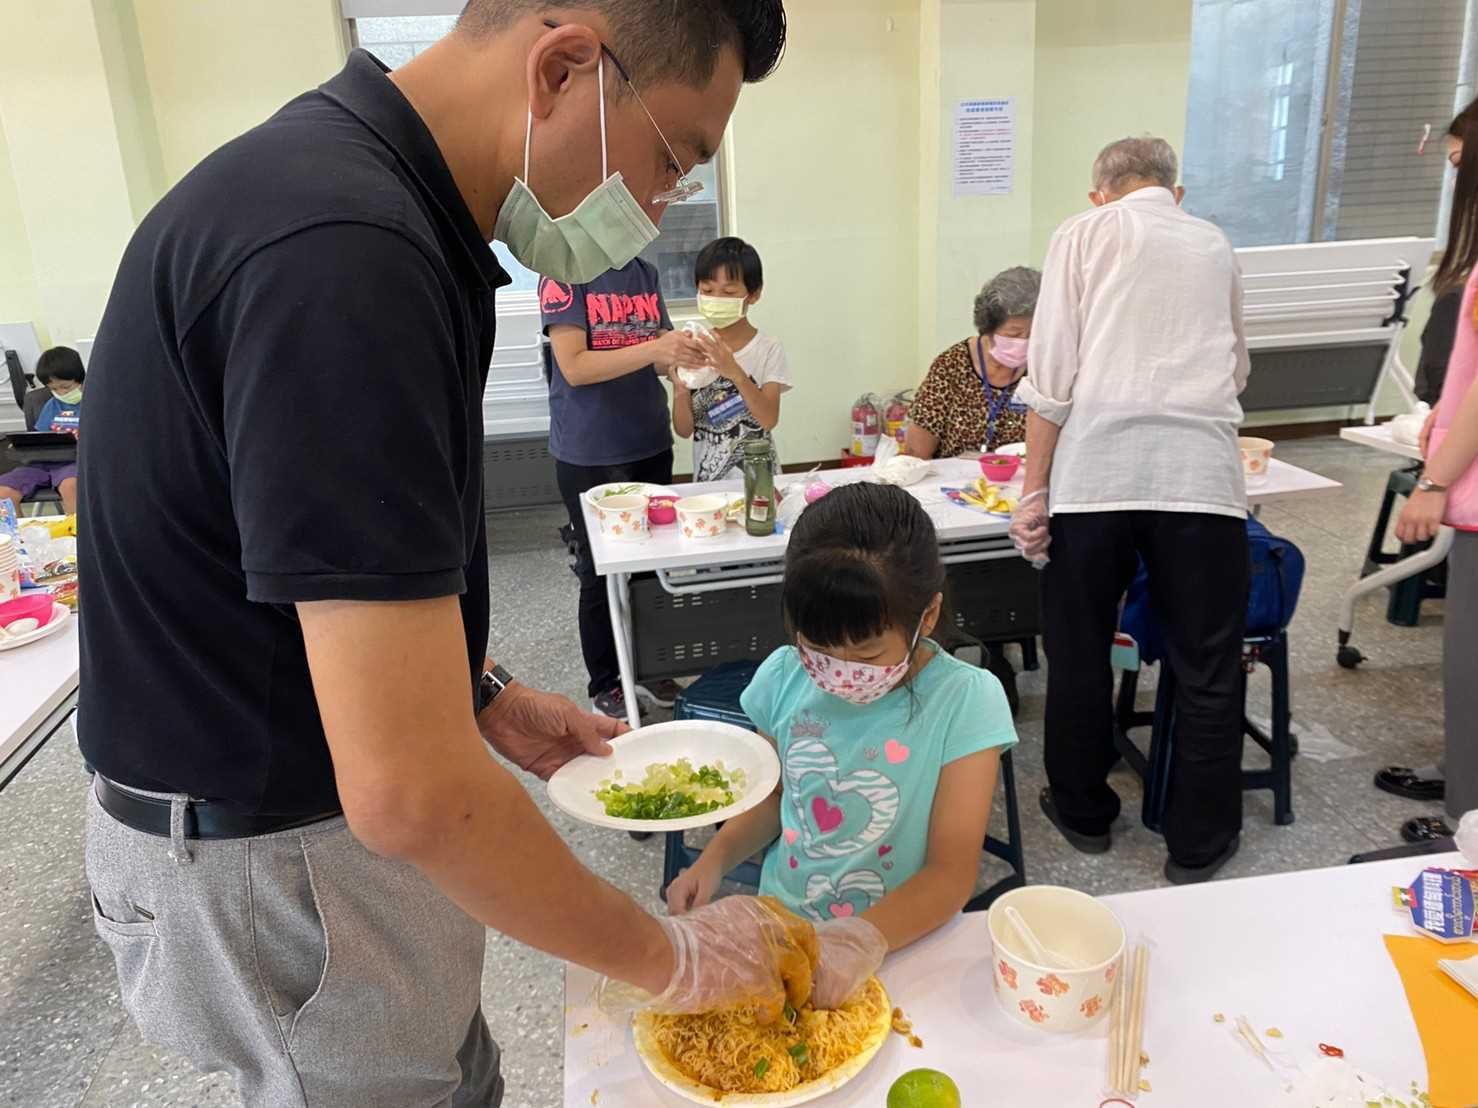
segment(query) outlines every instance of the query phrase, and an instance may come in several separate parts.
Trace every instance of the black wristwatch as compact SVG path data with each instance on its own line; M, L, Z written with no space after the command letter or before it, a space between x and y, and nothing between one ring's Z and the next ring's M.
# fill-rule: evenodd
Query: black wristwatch
M477 686L476 707L476 714L480 715L488 707L513 683L514 679L508 671L499 665L494 665L491 669L484 672Z

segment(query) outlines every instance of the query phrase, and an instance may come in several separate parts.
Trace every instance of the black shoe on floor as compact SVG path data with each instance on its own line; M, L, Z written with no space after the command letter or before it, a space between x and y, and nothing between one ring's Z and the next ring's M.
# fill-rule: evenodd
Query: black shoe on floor
M592 697L592 706L597 713L625 722L628 720L627 704L622 686L618 685L611 689ZM639 713L641 708L640 700L638 706Z
M637 701L662 709L671 709L683 691L683 686L670 678L636 684Z
M1055 805L1049 788L1043 788L1039 795L1039 804L1044 814L1070 845L1081 852L1088 854L1104 854L1111 848L1111 836L1107 833L1095 835L1076 831L1064 823Z
M1239 836L1234 836L1223 852L1210 862L1200 866L1186 866L1167 858L1164 869L1165 876L1173 885L1184 885L1204 882L1213 878L1216 874L1238 851L1240 843Z
M1439 777L1423 778L1408 766L1389 766L1377 772L1374 777L1374 784L1378 789L1400 797L1428 802L1436 802L1445 799L1445 779Z
M1401 829L1401 838L1408 843L1424 843L1454 836L1454 830L1440 817L1417 817L1404 822Z

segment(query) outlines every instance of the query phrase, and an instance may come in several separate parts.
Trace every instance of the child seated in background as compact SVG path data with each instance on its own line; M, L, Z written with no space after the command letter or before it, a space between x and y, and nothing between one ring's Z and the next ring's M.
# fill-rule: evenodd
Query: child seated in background
M59 346L46 350L37 360L36 377L52 394L40 411L30 430L69 433L75 438L79 435L81 404L85 371L79 353L70 347ZM10 500L19 509L21 501L43 487L54 487L61 497L65 514L76 513L77 463L71 462L39 462L21 466L0 475L0 500Z
M755 248L738 238L723 237L705 246L694 263L699 312L717 335L699 337L710 367L719 374L716 380L698 389L690 389L676 368L669 374L673 383L673 427L679 436L693 439L693 480L703 482L741 475L743 443L759 439L772 441L771 433L779 421L780 397L791 385L784 349L777 340L758 331L748 318L747 310L759 301L763 286L762 262Z
M694 865L672 882L667 894L670 910L677 915L709 902L724 875L759 850L765 850L760 891L815 922L823 952L813 994L818 1007L838 1007L876 971L886 953L914 942L957 915L974 891L1001 751L1017 742L1007 699L994 675L953 658L929 638L941 615L945 575L932 522L914 496L896 487L859 483L838 488L802 512L789 543L784 572L783 607L793 645L780 648L764 662L740 700L752 723L779 748L781 782L766 802L725 824Z

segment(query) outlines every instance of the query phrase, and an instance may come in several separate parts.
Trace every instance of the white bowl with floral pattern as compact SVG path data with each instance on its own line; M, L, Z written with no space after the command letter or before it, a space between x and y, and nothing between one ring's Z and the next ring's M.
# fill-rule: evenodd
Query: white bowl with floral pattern
M1124 953L1126 933L1116 915L1096 899L1073 889L1056 886L1029 886L1007 892L994 902L988 914L988 928L993 945L992 970L996 995L1003 1009L1022 1026L1050 1032L1077 1032L1096 1024L1110 1009ZM1027 946L1004 912L1014 906L1044 949L1057 953L1081 967L1071 969L1041 965L1030 958Z
M729 497L719 494L702 494L677 501L675 505L680 533L686 540L710 540L721 536L726 528L729 503Z
M1266 479L1275 445L1271 440L1257 437L1238 437L1238 445L1245 476L1250 483L1256 484Z
M594 504L601 533L613 542L637 542L645 540L649 534L648 504L650 499L644 495L622 495L606 497Z

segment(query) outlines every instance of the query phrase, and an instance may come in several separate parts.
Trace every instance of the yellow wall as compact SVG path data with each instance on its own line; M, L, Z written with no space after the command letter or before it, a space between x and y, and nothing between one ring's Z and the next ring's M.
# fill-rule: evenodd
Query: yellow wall
M289 99L331 77L342 66L347 42L336 0L204 0L133 0L167 183L172 184L217 146L265 119Z
M752 318L785 344L796 386L784 401L778 436L787 462L835 456L847 441L851 403L860 394L906 383L916 362L918 9L915 0L805 0L792 10L787 58L774 78L744 90L731 127L735 183L733 231L756 244L766 266L766 293ZM685 448L679 447L678 469L686 469Z

